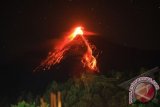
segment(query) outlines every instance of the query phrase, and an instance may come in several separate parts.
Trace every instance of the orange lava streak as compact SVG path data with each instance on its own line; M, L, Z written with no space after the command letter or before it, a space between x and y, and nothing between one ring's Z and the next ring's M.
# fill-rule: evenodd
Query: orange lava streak
M90 45L84 36L82 36L82 38L84 42L87 47L87 51L84 55L82 61L83 64L85 65L90 69L96 71L98 71L96 58L93 56L93 54L92 49Z
M50 69L51 66L56 64L60 63L64 56L64 55L70 47L69 45L71 44L68 44L76 38L74 37L80 36L84 42L85 46L87 47L87 51L84 54L82 58L82 60L81 60L84 65L84 67L86 67L90 69L92 71L98 71L96 58L93 55L92 47L91 46L88 42L86 38L84 37L84 33L82 29L82 27L79 27L75 28L74 32L73 32L69 35L65 37L65 38L61 44L58 44L58 45L55 51L50 53L47 58L47 59L42 62L40 66L38 66L35 70L43 68L44 70L46 69Z

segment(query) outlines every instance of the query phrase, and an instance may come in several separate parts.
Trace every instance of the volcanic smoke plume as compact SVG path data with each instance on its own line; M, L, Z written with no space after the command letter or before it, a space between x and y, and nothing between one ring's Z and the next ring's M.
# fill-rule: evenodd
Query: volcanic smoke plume
M93 54L93 50L95 47L94 45L90 45L90 44L86 38L85 36L88 35L93 34L93 33L85 31L83 31L82 27L78 27L74 29L71 33L67 35L60 41L59 42L59 43L54 46L54 51L50 52L47 58L43 61L42 62L35 70L35 71L40 69L47 70L45 69L50 69L51 67L52 66L61 62L61 61L64 57L69 50L70 52L71 47L76 46L77 42L82 45L83 45L85 49L85 53L84 51L81 59L82 64L83 62L84 68L86 68L90 70L88 71L97 72L99 71L97 66L97 62L96 58ZM77 50L77 51L81 53L80 50Z

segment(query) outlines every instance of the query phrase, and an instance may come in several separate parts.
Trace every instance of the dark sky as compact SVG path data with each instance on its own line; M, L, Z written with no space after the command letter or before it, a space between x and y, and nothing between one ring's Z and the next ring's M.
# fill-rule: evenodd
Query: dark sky
M84 0L86 1L78 0L46 0L40 1L42 0L37 1L33 0L21 1L22 0L10 1L6 0L1 3L2 12L1 13L1 19L2 23L1 25L2 37L1 43L3 47L7 49L11 47L17 50L25 51L28 47L32 46L36 46L37 43L44 43L50 39L55 38L61 33L70 29L75 25L81 24L88 29L96 32L104 36L110 41L124 45L138 48L147 49L160 49L160 44L159 39L160 31L159 27L160 23L159 18L160 20L160 5L159 0L98 0Z
M1 92L3 96L8 95L14 92L18 92L19 90L23 90L23 88L29 87L32 81L39 81L43 80L47 78L47 74L37 74L39 75L43 75L45 76L36 77L39 79L33 79L36 74L32 73L33 70L47 54L52 47L52 41L62 35L76 25L81 25L85 27L85 29L95 32L98 34L93 40L97 46L105 53L101 56L104 56L103 60L108 60L107 63L112 69L116 66L120 66L121 60L124 66L130 66L135 64L136 67L146 65L156 66L159 64L160 36L160 0L42 0L4 0L0 2L1 14L0 51L0 60L1 83L4 87ZM105 70L105 65L103 62L102 69ZM116 55L119 51L121 55ZM114 53L115 58L111 58ZM116 58L120 60L116 63ZM8 90L13 90L9 94ZM131 63L127 63L132 59ZM135 60L136 58L139 60ZM138 65L137 61L139 61ZM33 82L33 84L37 82Z

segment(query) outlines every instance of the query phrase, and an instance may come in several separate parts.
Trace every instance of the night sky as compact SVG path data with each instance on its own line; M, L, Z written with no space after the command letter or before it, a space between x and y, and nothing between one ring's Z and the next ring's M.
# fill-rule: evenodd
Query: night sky
M12 100L16 98L22 90L32 91L34 93L41 93L38 90L44 89L47 83L52 80L57 79L63 80L62 78L69 74L67 74L66 70L72 70L65 65L67 61L58 66L59 67L56 73L50 72L49 73L39 72L33 73L33 69L40 64L41 61L46 57L48 53L53 47L53 41L61 36L75 26L80 25L86 29L97 33L97 35L89 38L90 42L96 45L98 50L103 51L98 60L101 72L107 72L107 70L116 69L122 69L139 68L144 66L151 68L160 65L160 2L159 0L42 0L25 0L27 1L19 0L4 0L0 2L1 13L0 52L0 81L1 87L0 96L5 97L11 96Z

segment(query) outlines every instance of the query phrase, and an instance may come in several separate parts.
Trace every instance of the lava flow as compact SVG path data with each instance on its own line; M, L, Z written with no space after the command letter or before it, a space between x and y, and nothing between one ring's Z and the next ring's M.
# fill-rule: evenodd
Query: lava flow
M73 32L72 32L68 35L61 41L60 42L60 43L55 46L55 51L51 52L50 53L46 59L46 60L43 61L40 66L38 66L35 70L43 68L44 70L46 69L50 69L51 66L56 64L60 63L63 58L65 54L70 48L71 43L76 37L80 36L85 45L87 50L86 51L83 55L83 56L81 60L82 64L83 62L84 67L88 68L90 72L91 71L94 72L98 72L97 62L96 58L93 54L92 46L88 43L88 41L85 37L84 35L87 35L87 32L84 32L82 28L83 27L79 27L75 28ZM74 45L73 43L72 45Z

